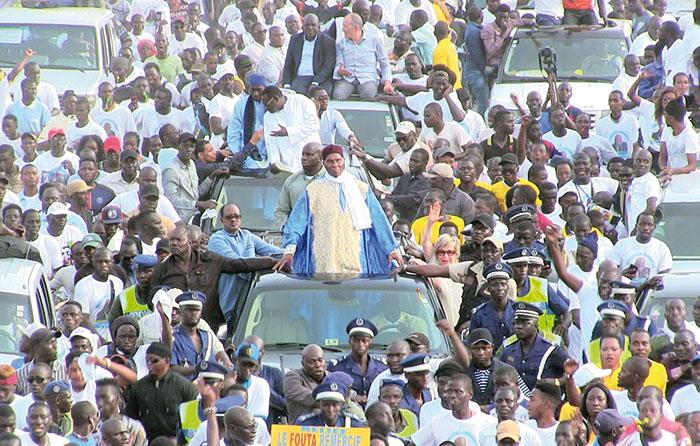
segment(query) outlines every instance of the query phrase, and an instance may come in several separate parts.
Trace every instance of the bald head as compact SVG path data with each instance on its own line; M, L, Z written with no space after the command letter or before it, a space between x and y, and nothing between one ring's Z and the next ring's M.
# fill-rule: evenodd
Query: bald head
M437 39L437 40L441 40L445 38L449 35L450 31L449 25L445 22L443 21L439 21L435 26L434 32Z
M319 346L315 344L310 344L305 347L304 348L301 353L302 360L304 360L310 358L310 357L323 356L323 349Z
M227 429L227 431L230 425L239 426L247 425L255 422L253 415L245 408L238 406L229 408L225 413L224 420Z
M631 357L624 362L623 367L627 372L631 373L636 375L643 381L648 377L650 368L650 364L648 360L644 358L636 357Z

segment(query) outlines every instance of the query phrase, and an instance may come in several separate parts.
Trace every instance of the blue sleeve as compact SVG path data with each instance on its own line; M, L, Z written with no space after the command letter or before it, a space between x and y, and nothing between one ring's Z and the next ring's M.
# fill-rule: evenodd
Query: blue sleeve
M485 328L483 325L482 318L481 316L482 312L477 309L473 314L471 319L470 326L470 330L472 330L478 328Z
M648 330L649 335L652 337L658 333L658 329L654 322L655 321L650 319L650 323L647 332Z
M256 255L267 256L278 255L284 253L283 249L277 247L265 241L261 238L255 234L251 234L253 242Z
M234 251L228 243L227 244L223 238L215 234L210 238L207 249L215 253L225 257L233 258L237 258L239 257L238 253Z
M247 97L244 97L237 103L229 123L227 130L227 141L229 149L233 152L241 151L243 147L242 138L243 140L243 127L242 123L243 119L243 115L245 108L245 102L247 102Z
M398 243L395 238L389 222L378 200L372 191L368 189L367 196L367 202L369 209L373 228L378 241L385 255L389 255L394 250L398 247Z
M592 341L597 339L600 338L600 335L602 323L601 321L597 321L595 325L592 333L591 338Z
M565 297L558 291L556 291L548 284L548 305L553 312L557 315L561 315L565 313L569 310L569 300Z
M467 51L475 65L483 72L485 70L486 60L485 49L480 35L476 29L467 29L465 41L465 44Z

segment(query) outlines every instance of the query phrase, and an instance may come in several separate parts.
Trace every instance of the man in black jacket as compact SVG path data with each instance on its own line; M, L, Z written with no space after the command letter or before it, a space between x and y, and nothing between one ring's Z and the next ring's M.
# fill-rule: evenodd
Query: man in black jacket
M311 85L317 85L323 88L332 96L333 84L332 78L336 60L335 41L330 37L320 32L319 18L313 14L308 14L304 17L303 32L292 35L289 45L283 70L283 86L305 95Z

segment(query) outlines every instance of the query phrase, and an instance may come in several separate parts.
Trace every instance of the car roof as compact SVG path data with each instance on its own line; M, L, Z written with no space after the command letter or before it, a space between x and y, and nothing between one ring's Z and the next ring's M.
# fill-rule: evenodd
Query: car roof
M45 9L25 8L4 8L0 17L0 23L11 24L49 24L90 26L107 21L113 17L113 13L110 10L102 8L79 8L72 7L68 8L49 8Z
M29 290L28 285L33 282L35 277L44 271L40 263L34 261L17 258L4 258L0 260L0 280L3 284L3 291L8 293L23 294L28 294Z
M360 289L365 287L375 289L414 289L424 283L425 279L414 275L399 275L395 278L391 276L365 276L353 274L318 274L313 277L295 275L275 274L266 274L260 276L255 286L256 291L264 291L280 289L317 289L326 286L335 286L346 288Z
M352 110L375 111L390 111L388 104L379 102L372 102L361 100L347 100L343 101L335 100L331 100L329 103L329 108L344 110Z
M594 26L566 25L568 26L546 27L517 27L514 32L515 37L523 37L540 36L544 35L561 38L564 37L578 37L601 38L626 38L625 27L621 26L610 27Z

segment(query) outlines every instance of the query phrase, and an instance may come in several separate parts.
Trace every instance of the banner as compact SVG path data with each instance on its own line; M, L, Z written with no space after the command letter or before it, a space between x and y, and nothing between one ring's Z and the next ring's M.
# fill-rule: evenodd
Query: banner
M287 425L272 425L272 446L370 446L370 428L352 428L309 426Z

